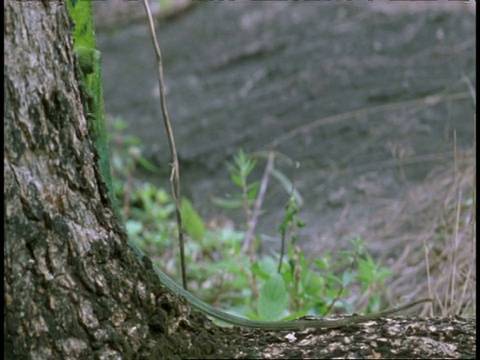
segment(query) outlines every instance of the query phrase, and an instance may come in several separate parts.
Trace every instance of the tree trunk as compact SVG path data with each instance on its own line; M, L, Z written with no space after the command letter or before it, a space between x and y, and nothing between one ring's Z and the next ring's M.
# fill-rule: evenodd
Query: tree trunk
M182 300L162 287L147 258L140 262L127 245L126 235L116 222L104 185L101 180L83 109L78 83L80 76L73 54L72 25L63 2L19 2L7 1L4 6L5 24L4 86L5 116L4 178L5 239L4 248L4 359L107 359L238 357L311 357L423 356L432 354L431 343L455 343L455 336L462 341L462 348L435 347L434 356L474 356L474 322L461 319L448 320L422 320L409 327L411 320L380 320L367 325L334 330L307 330L296 332L266 332L219 328L198 313L189 310ZM452 336L451 326L459 330Z
M116 223L104 186L100 178L78 88L79 73L73 56L72 25L63 2L10 2L5 3L5 146L4 150L5 202L4 286L5 290L5 356L9 359L77 359L108 358L117 356L128 359L145 354L161 354L168 357L180 353L194 355L196 350L191 350L191 336L198 336L190 323L189 313L182 303L163 290L147 261L139 262L126 244L126 235ZM206 344L214 342L206 336Z

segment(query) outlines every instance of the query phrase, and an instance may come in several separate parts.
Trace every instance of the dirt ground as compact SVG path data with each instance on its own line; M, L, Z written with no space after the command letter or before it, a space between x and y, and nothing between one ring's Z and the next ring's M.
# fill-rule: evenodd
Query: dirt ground
M412 5L377 1L365 3L322 3L247 2L200 4L177 18L162 24L158 31L163 52L168 101L179 153L183 190L205 219L232 220L238 228L244 223L244 213L225 211L212 205L211 196L225 196L234 192L225 165L240 148L250 152L273 149L300 163L299 170L277 163L276 167L293 179L304 200L300 215L308 226L299 232L302 247L312 256L348 247L351 237L363 236L370 253L396 271L397 275L390 285L389 301L431 294L443 299L454 277L468 291L455 293L469 299L464 305L472 309L474 230L471 223L474 216L472 183L475 165L474 143L475 43L475 14L470 6L444 6L445 2ZM156 89L156 71L150 38L144 25L131 26L97 33L103 57L106 112L129 120L132 133L144 139L147 155L164 169L163 180L146 176L150 181L169 187L168 145L162 127ZM288 194L271 178L257 232L263 235L263 252L278 248L278 228ZM261 162L254 176L259 180L265 163ZM453 307L451 301L440 306L442 311ZM462 215L464 222L455 221L457 212ZM453 269L461 258L465 265ZM434 274L427 274L426 260Z

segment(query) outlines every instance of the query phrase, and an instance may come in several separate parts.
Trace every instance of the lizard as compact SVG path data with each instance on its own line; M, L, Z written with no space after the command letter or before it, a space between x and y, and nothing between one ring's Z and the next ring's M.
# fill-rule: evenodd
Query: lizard
M72 16L76 25L76 37L74 34L74 49L79 66L82 71L86 88L87 105L85 109L88 113L89 129L95 144L102 180L106 183L111 204L118 220L118 211L112 189L110 168L109 164L104 114L103 97L101 86L100 59L100 52L96 49L93 28L93 23L91 7L91 2L79 2L68 0L69 12ZM401 306L365 315L355 315L339 319L317 319L309 320L301 319L289 321L257 321L233 315L220 310L204 302L183 288L162 271L159 267L150 262L161 284L173 292L183 297L190 306L209 316L221 321L232 325L246 328L266 330L300 330L308 328L339 328L374 320L401 312L420 304L433 301L430 297L410 302ZM146 257L142 250L132 241L128 239L128 244L140 260Z
M94 152L101 180L101 186L106 185L106 194L112 204L113 209L117 218L120 219L113 188L108 151L103 94L101 68L101 52L97 49L94 28L92 5L92 1L67 0L67 10L69 15L72 19L75 26L73 34L74 50L78 66L81 72L78 82L84 104L84 110L88 128L95 150Z

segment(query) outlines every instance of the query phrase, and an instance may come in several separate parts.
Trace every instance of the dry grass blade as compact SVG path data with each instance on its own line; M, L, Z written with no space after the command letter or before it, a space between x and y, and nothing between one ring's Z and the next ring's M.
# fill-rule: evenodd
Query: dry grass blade
M376 258L395 273L395 279L387 284L389 291L387 302L392 303L406 301L417 298L430 297L435 299L435 314L444 316L451 315L474 316L476 299L476 243L475 236L476 222L475 163L475 144L473 148L455 151L455 164L451 161L434 169L420 185L411 187L407 194L397 201L392 201L380 210L372 215L354 222L341 221L329 232L321 233L326 239L339 238L352 238L360 234ZM355 306L362 307L370 294L366 293ZM423 314L427 313L428 307L424 307Z

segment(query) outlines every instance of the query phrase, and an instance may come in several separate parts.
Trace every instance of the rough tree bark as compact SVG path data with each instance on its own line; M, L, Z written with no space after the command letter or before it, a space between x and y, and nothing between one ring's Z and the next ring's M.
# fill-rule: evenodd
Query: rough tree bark
M4 72L5 107L4 188L5 229L4 258L4 357L8 359L70 359L145 358L266 357L423 356L466 356L474 354L474 322L461 319L448 321L434 320L409 321L405 320L383 320L366 325L337 330L306 330L286 336L289 332L265 332L218 328L200 314L189 310L180 299L163 288L154 274L148 259L138 260L126 244L126 235L116 223L104 186L100 178L78 88L79 73L72 53L71 22L68 18L65 4L61 2L19 2L7 1L4 6L5 63ZM449 327L453 325L460 333L453 334Z
M198 336L195 329L198 325L191 325L187 309L163 290L154 274L137 260L126 244L126 236L116 224L104 187L100 180L78 88L78 72L72 53L71 24L63 2L6 2L5 7L5 140L4 157L6 234L4 248L5 321L5 356L9 359L76 359L108 358L116 356L127 359L154 354L166 356L177 354L195 355L195 349L191 350L191 336ZM204 344L214 342L207 337Z

